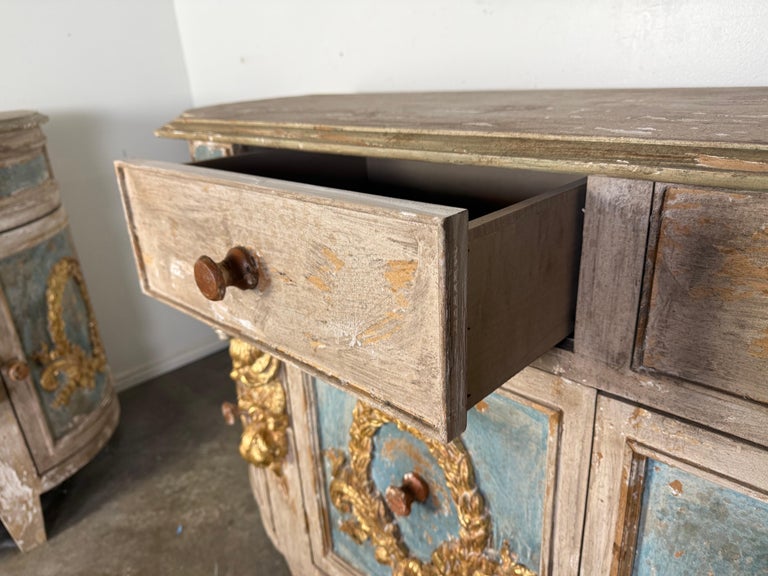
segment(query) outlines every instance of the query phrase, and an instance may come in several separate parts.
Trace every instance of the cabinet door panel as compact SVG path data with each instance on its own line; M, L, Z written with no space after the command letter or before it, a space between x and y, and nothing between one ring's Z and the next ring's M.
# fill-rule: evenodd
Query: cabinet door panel
M659 574L768 574L768 451L749 443L733 439L617 400L599 398L582 567L582 574L654 575Z
M586 482L585 444L589 444L595 392L533 369L527 369L468 413L469 427L459 439L447 445L425 437L417 431L357 401L354 397L315 379L306 388L316 407L314 462L310 464L317 472L316 497L305 497L305 502L319 501L321 509L314 514L321 525L313 532L313 548L321 566L332 572L350 570L368 574L391 574L393 564L415 561L444 573L441 561L458 558L460 549L476 550L477 569L494 572L504 561L524 565L537 574L574 572L577 568ZM424 504L413 503L409 516L393 516L384 498L388 486L399 486L406 472L414 472L426 480L431 492Z
M111 412L116 410L105 353L100 340L84 281L69 234L63 212L58 212L18 230L5 233L0 244L0 286L2 290L0 317L9 329L2 342L2 361L6 367L12 362L24 362L29 368L29 377L14 378L9 374L4 374L21 425L39 471L44 472L82 446L84 441L75 439L109 407Z

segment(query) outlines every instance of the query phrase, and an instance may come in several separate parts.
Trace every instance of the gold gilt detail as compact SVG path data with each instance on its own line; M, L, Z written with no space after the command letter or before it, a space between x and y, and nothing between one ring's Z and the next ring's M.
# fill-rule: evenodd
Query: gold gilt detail
M77 260L73 258L63 258L53 266L49 275L46 288L46 296L48 331L54 347L50 349L46 343L34 357L44 368L39 382L43 389L49 392L57 392L52 403L52 407L59 408L68 405L73 394L78 389L94 389L96 374L105 371L107 367L106 356L99 336L94 314L86 289L85 282ZM87 313L91 354L68 339L64 317L64 301L66 285L71 278L76 284Z
M330 451L326 453L331 469L330 497L333 504L341 513L353 517L343 521L340 528L359 544L369 540L373 547L376 560L380 563L391 566L394 576L535 576L534 572L518 563L507 542L503 543L500 550L491 550L491 521L483 496L476 486L473 467L469 454L460 439L445 444L426 437L421 432L359 401L354 410L353 422L349 432L349 459L341 451ZM397 524L370 476L370 468L373 456L373 437L385 423L393 423L401 430L406 431L425 444L442 469L458 514L460 527L458 539L451 539L440 544L431 554L431 562L427 564L412 556L401 538Z
M229 351L232 361L231 378L237 383L238 411L243 427L239 450L242 457L247 461L259 467L267 467L280 477L282 473L282 463L287 453L287 430L289 423L286 407L286 395L279 377L281 365L280 361L239 339L231 339Z

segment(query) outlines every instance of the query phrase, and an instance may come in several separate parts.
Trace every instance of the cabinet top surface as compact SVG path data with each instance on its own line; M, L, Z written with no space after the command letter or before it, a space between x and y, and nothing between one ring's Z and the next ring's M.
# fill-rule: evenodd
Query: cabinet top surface
M49 119L47 117L34 111L26 110L15 110L13 111L0 111L0 133L18 130L36 126L45 122Z
M218 105L188 111L159 130L157 135L193 140L388 157L610 175L701 184L739 186L755 189L768 189L768 88L695 89L402 93L305 96Z

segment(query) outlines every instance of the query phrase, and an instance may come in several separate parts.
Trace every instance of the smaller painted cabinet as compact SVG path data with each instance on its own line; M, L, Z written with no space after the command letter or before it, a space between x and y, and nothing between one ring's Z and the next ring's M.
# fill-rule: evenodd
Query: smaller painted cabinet
M66 214L59 204L58 188L53 178L44 145L45 140L39 125L46 118L31 112L0 113L0 317L0 507L0 518L22 551L45 541L45 530L38 496L67 478L90 460L108 439L117 425L119 410L104 351L82 273L68 229Z

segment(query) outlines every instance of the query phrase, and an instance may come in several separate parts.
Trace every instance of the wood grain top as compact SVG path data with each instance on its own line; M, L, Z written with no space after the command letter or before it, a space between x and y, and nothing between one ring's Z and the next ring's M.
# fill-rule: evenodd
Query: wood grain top
M226 104L188 111L156 132L166 137L349 154L582 173L768 190L768 88L720 88L708 89L536 91L360 94L308 96Z

